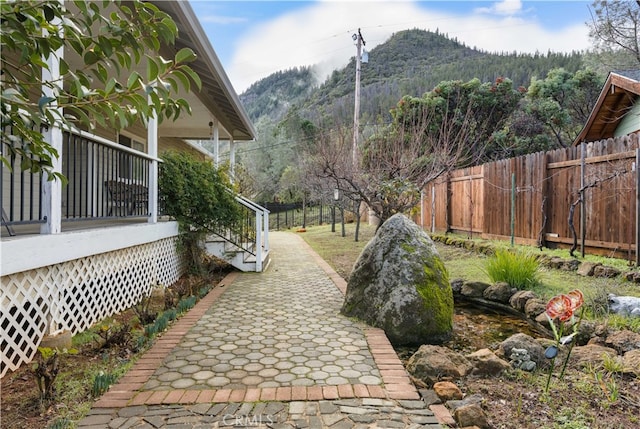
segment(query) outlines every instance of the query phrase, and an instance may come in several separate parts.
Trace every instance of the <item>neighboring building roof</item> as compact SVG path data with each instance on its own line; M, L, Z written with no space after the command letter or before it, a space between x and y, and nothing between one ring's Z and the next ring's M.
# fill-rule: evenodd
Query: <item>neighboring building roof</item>
M629 111L640 96L640 69L636 70L612 71L609 74L598 99L584 127L574 142L575 146L584 141L588 142L600 140L612 137L618 125L625 115Z
M187 1L153 1L156 6L172 16L178 28L179 33L176 42L176 50L188 47L196 53L197 59L189 64L201 77L203 86L201 91L195 95L214 115L224 129L236 140L255 140L256 132L227 75L196 15ZM182 128L178 123L174 125L183 131L175 137L199 139L206 138L210 133L209 123L211 118L198 117L195 110L193 116L185 115L183 120L187 121ZM221 131L221 138L226 138ZM195 119L201 122L194 124Z

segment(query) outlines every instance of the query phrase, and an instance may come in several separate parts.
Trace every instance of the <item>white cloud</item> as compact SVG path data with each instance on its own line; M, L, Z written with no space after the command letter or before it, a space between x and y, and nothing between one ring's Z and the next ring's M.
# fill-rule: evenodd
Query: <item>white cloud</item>
M494 9L513 12L498 16L473 14L455 15L428 9L428 3L422 3L422 8L414 2L404 1L323 1L278 17L268 22L255 26L242 36L235 47L235 54L226 68L237 92L241 93L252 83L276 71L295 67L322 63L326 68L325 79L331 70L345 66L356 50L351 35L361 27L368 51L387 40L394 33L408 28L436 29L470 46L493 52L528 52L567 51L585 49L589 46L586 26L580 24L552 30L545 29L536 20L514 15L521 7L520 1L506 1L493 4Z
M489 7L484 7L474 9L476 13L482 13L502 15L512 16L522 12L522 2L519 0L502 0L504 1L497 2L493 4Z

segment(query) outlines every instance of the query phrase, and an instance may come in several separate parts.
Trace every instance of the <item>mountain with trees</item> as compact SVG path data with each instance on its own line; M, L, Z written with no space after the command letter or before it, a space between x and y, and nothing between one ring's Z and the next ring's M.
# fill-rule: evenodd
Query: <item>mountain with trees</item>
M312 67L296 67L288 70L276 72L252 84L239 98L245 107L252 121L257 122L262 116L266 115L272 120L280 120L293 105L308 98L317 85L317 78Z
M362 66L361 83L361 113L363 121L374 121L381 115L388 123L390 119L389 111L404 95L419 96L431 90L443 80L469 80L476 78L483 82L493 82L500 77L508 77L517 86L527 87L532 77L544 78L551 69L562 68L573 73L582 67L582 55L577 52L567 54L549 52L545 54L491 53L466 46L455 39L451 39L445 34L417 29L397 32L384 43L371 50L368 63ZM302 67L277 72L253 84L240 97L253 121L258 122L262 116L268 116L270 120L279 121L290 107L295 106L311 118L327 112L344 117L346 123L353 120L353 96L355 84L355 57L346 66L334 72L320 85L313 67Z
M454 39L450 39L444 34L416 29L395 33L389 40L373 49L369 55L369 62L362 66L361 81L361 113L363 120L373 120L379 115L387 116L389 110L405 95L420 96L431 90L443 80L461 80L466 81L476 78L483 82L492 82L501 77L509 77L516 86L528 86L532 77L544 78L551 69L561 67L574 73L582 66L582 55L577 52L568 54L551 52L543 54L491 53L468 47ZM305 105L310 111L322 106L326 111L332 103L338 108L343 104L352 105L355 82L355 58L352 58L347 66L334 72L315 92Z

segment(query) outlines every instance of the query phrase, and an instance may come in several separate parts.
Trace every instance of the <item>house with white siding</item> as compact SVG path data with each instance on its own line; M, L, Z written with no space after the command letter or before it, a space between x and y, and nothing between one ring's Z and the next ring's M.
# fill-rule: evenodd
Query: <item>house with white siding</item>
M162 214L158 199L158 168L163 152L169 150L187 151L217 164L217 153L211 154L194 141L211 140L215 148L222 142L228 144L232 175L237 144L250 144L255 140L256 132L197 17L187 1L153 1L157 6L172 17L179 31L174 53L185 47L191 48L198 57L190 66L202 80L201 91L194 87L178 95L190 104L193 113L159 123L153 119L121 130L98 128L91 130L49 128L46 138L59 152L56 168L69 179L66 186L59 180L49 181L40 174L20 170L20 157L3 153L13 168L0 166L2 213L2 229L0 238L1 274L0 305L1 363L0 376L31 360L44 336L69 331L73 334L83 331L102 319L134 305L156 285L169 286L183 274L183 263L176 247L179 225ZM268 260L268 211L238 195L236 199L246 218L242 234L229 231L220 234L206 247L217 256L229 256L233 264L242 270L261 271ZM66 62L80 61L71 49L66 48L62 55Z

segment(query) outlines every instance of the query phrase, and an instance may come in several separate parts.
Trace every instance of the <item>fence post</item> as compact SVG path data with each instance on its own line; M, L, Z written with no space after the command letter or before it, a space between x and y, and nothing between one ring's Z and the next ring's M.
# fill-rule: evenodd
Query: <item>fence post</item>
M586 143L582 141L581 146L580 188L581 211L580 214L580 219L581 251L581 255L583 259L585 256L585 250L586 228L586 194L585 190L586 160Z
M435 227L436 211L435 213L436 207L436 193L435 184L431 184L431 232L435 234Z
M636 151L635 169L636 175L636 226L635 249L635 257L636 267L640 267L640 148L637 148Z
M515 243L515 222L516 200L516 177L515 173L512 173L511 184L511 242L511 247L514 247Z

